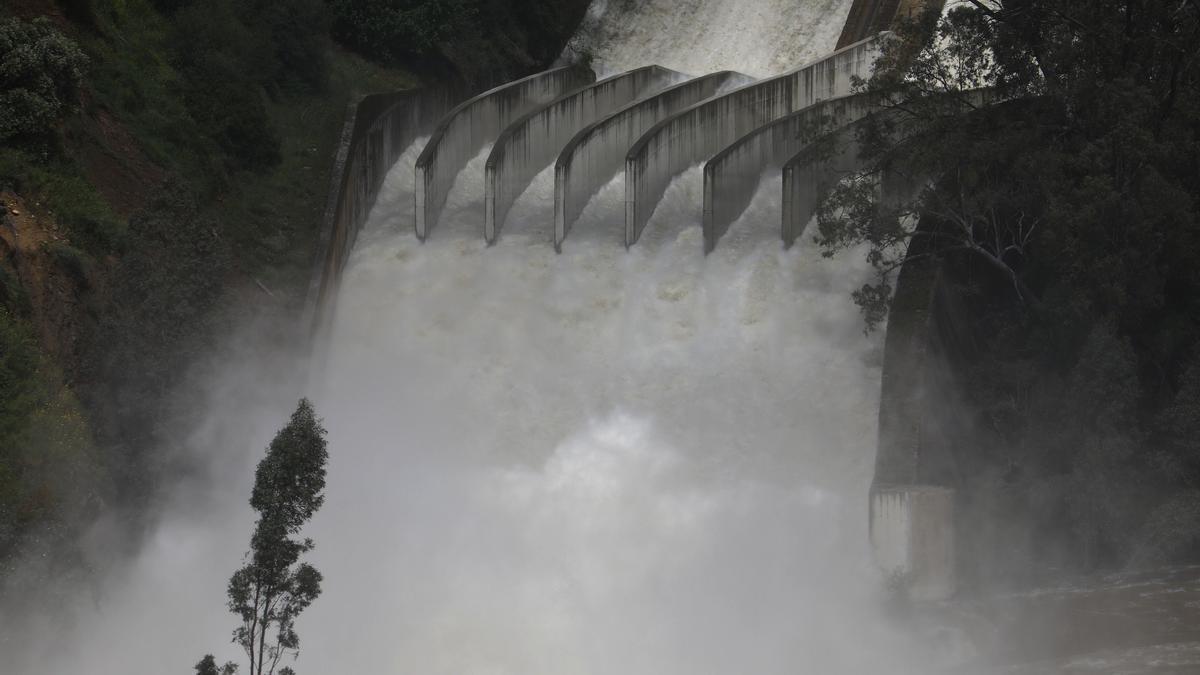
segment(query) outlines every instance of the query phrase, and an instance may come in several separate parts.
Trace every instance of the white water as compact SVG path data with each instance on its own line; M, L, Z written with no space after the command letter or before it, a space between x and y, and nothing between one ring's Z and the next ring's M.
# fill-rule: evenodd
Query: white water
M478 190L483 152L458 181L444 222L425 245L415 243L402 223L370 224L344 281L324 388L317 399L331 431L330 501L315 523L316 563L328 576L325 596L306 619L308 668L327 673L349 652L366 672L499 673L867 673L904 671L903 637L880 620L880 588L866 548L866 492L871 477L878 388L879 339L864 337L849 294L867 272L856 258L828 261L805 247L783 253L770 225L705 259L697 222L669 198L647 232L647 244L626 252L615 238L580 236L558 257L547 241L549 221L516 223L492 249L480 242ZM736 227L756 228L778 208L768 197ZM366 609L367 621L347 626L342 618ZM404 193L407 175L386 187Z
M313 562L325 575L324 595L300 618L301 673L383 673L555 675L830 674L923 673L918 645L882 618L880 581L867 549L866 495L873 468L881 349L879 336L865 337L849 295L869 272L858 254L827 261L805 241L786 253L779 246L777 186L772 182L712 256L702 256L694 170L673 185L638 246L627 252L620 244L618 192L606 188L577 225L560 256L548 244L547 174L541 175L515 209L500 244L487 249L480 236L482 163L486 150L465 170L429 243L417 244L411 234L412 148L392 172L344 278L326 365L308 389L329 430L331 456L327 504L312 523ZM253 465L296 401L296 363L252 348L236 351L211 385L207 419L184 441L191 455L211 459L210 476L179 487L159 529L136 559L113 575L66 629L44 630L14 667L17 673L101 672L128 675L185 671L206 651L237 659L227 641L234 622L223 606L224 582L239 563L254 516L245 505ZM831 47L849 2L806 4L651 1L607 25L605 63L652 61L697 72L723 66L761 74L792 66ZM746 21L714 33L735 7ZM808 34L825 39L779 50Z
M618 72L653 63L694 75L729 69L760 77L781 73L801 66L833 51L853 0L594 0L583 28L569 46L567 50L592 54L595 64L603 73Z

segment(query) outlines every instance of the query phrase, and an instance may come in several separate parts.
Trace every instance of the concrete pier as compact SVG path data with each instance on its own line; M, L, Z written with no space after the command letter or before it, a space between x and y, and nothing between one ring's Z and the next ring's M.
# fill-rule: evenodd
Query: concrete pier
M920 601L940 601L952 597L956 589L955 556L954 490L945 487L922 485L901 485L873 487L870 497L870 538L876 561L890 586L896 591L905 593L909 599Z
M781 169L784 164L819 136L856 121L876 110L877 96L861 94L823 101L769 123L743 136L722 150L706 163L704 168L703 227L706 253L711 252L732 223L744 212L757 191L764 171Z
M568 142L558 157L555 167L555 248L560 251L563 241L591 198L623 168L626 153L636 140L657 122L698 102L712 97L722 90L751 82L754 78L732 71L720 71L672 86L655 95L633 103L581 130Z
M417 237L424 240L435 226L454 180L464 167L486 144L495 140L504 128L526 113L568 92L578 89L595 81L595 74L589 69L576 66L569 66L536 74L493 89L467 100L449 112L438 124L416 163L416 180L415 191L416 211L415 228Z
M648 66L610 77L577 91L563 95L517 119L503 131L495 143L486 164L485 175L485 237L488 243L495 243L511 207L538 173L553 162L564 145L580 130L633 101L660 90L684 77L681 73L658 66Z
M803 148L785 163L782 170L782 203L781 236L786 248L790 248L812 220L825 197L839 179L861 168L856 125L850 125L827 136L818 143L811 144Z
M825 58L786 74L744 86L729 93L692 106L654 125L631 148L626 158L625 190L626 212L626 246L632 246L637 240L672 179L690 167L707 160L739 138L769 122L824 100L852 94L853 77L869 77L881 36L845 47Z

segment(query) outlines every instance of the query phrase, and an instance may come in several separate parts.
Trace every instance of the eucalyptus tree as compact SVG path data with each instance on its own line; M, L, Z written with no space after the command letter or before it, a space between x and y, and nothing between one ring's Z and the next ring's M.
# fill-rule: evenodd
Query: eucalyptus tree
M278 667L284 658L298 656L300 641L294 625L298 615L320 595L322 574L300 557L315 548L312 539L299 537L301 530L323 504L328 456L325 430L308 399L301 399L288 424L277 433L257 467L250 503L259 516L252 535L244 566L232 574L227 587L228 608L242 620L233 633L233 640L247 655L250 675L292 675L291 667ZM210 656L196 666L203 675L228 675L236 670L232 663L218 671Z

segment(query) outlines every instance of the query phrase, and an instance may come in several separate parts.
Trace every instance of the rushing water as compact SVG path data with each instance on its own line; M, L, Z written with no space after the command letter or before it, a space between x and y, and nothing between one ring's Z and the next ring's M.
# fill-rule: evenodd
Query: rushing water
M696 75L727 69L735 70L758 77L785 72L833 51L853 0L741 0L724 2L711 0L594 0L584 25L568 48L593 56L597 66L606 72L617 72L652 63Z
M485 247L479 235L481 153L459 180L441 225L424 246L414 241L388 202L404 203L410 180L403 165L393 174L344 279L319 406L327 416L333 449L329 502L316 521L317 563L330 580L316 616L343 617L370 605L372 619L338 631L313 630L307 662L331 668L349 640L362 645L361 664L370 669L454 673L787 673L802 664L825 673L870 673L895 664L903 640L879 618L879 580L866 548L866 492L872 472L880 354L878 336L866 337L848 295L866 273L860 259L825 260L808 246L784 253L774 233L778 205L768 198L740 225L758 232L705 258L692 208L676 210L668 198L645 244L626 252L611 228L576 233L561 257L548 243L549 217L514 224L496 247ZM530 219L541 209L522 204Z

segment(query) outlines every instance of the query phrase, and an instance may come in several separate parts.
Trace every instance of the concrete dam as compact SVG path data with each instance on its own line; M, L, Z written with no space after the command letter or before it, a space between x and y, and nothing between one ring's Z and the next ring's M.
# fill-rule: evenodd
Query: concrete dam
M827 108L816 104L850 97L854 78L867 76L881 39L872 36L790 72L760 81L736 72L719 72L691 78L654 64L598 80L590 70L565 66L496 88L472 98L450 111L438 124L416 162L416 235L422 240L429 236L438 220L447 195L471 157L487 144L491 147L485 171L486 194L480 229L488 244L495 244L511 207L537 174L554 163L555 245L559 250L589 198L623 168L625 180L625 246L634 246L671 181L689 167L717 158L728 164L735 148L782 117L793 121L778 128L778 136L796 135L795 126ZM706 202L722 202L722 217L734 218L741 213L732 204L747 205L758 185L756 181L725 184L705 196ZM872 106L856 99L832 109L844 116L831 124L845 124L868 113ZM761 173L771 163L768 159L738 155L745 171ZM716 237L706 237L707 251L716 245ZM720 184L719 172L710 174Z
M940 380L939 353L954 346L937 321L946 298L935 268L905 264L886 331L867 332L851 295L875 274L862 248L827 258L813 240L811 216L821 196L859 161L849 142L840 155L813 154L813 145L879 112L851 83L868 74L882 37L877 30L843 39L849 17L873 30L880 12L854 10L864 0L596 0L561 63L478 91L432 88L373 95L350 106L342 130L304 317L247 316L213 358L198 364L183 406L196 421L173 432L162 466L189 468L138 542L112 542L102 521L94 534L98 580L61 623L45 623L44 640L4 654L3 672L33 675L88 672L158 675L212 653L218 663L242 658L227 638L235 620L224 601L230 572L242 565L255 515L246 499L263 452L303 394L322 416L330 450L325 503L303 531L317 546L305 556L324 577L322 595L302 615L296 672L546 675L914 674L957 671L955 626L933 633L892 611L891 588L901 581L916 601L954 594L954 485L928 470L945 450L925 413ZM279 333L312 335L294 350L280 348ZM113 548L129 544L118 565L103 567Z
M785 250L801 239L823 197L841 175L859 169L854 134L859 122L883 110L877 97L855 92L853 81L867 78L887 32L881 32L901 5L856 2L838 40L841 47L777 75L756 77L733 70L686 74L655 63L600 76L593 68L569 64L484 91L447 110L443 97L433 99L445 112L438 119L407 117L408 138L428 134L412 166L413 229L418 240L427 241L444 218L454 219L459 236L479 236L488 246L503 245L503 233L518 201L526 204L523 220L536 211L554 225L540 234L561 254L585 211L604 191L621 193L621 241L627 249L636 245L656 213L664 208L664 197L687 171L701 170L700 190L690 207L700 216L703 255L711 254L732 226L750 210L765 191L775 193L774 228ZM953 491L946 486L926 484L908 459L922 454L920 435L895 442L902 429L921 422L920 394L896 381L920 381L932 323L903 320L887 336L879 435L870 500L869 531L876 562L886 577L905 576L915 598L942 599L954 593ZM360 223L333 221L325 271L314 275L314 288L334 288L339 267L327 260L343 260ZM924 317L936 280L913 271L901 275L898 298L916 297L920 307L898 302L901 311ZM455 189L483 195L482 205L447 215L447 199ZM352 196L331 198L331 213L343 213L347 202L366 204L351 210L359 214L374 204L371 189ZM835 157L817 157L818 144L837 140ZM329 315L321 294L312 305L316 318ZM897 177L884 176L884 193L899 191ZM393 157L397 149L365 154ZM383 174L372 168L376 190ZM468 168L483 158L482 172Z

